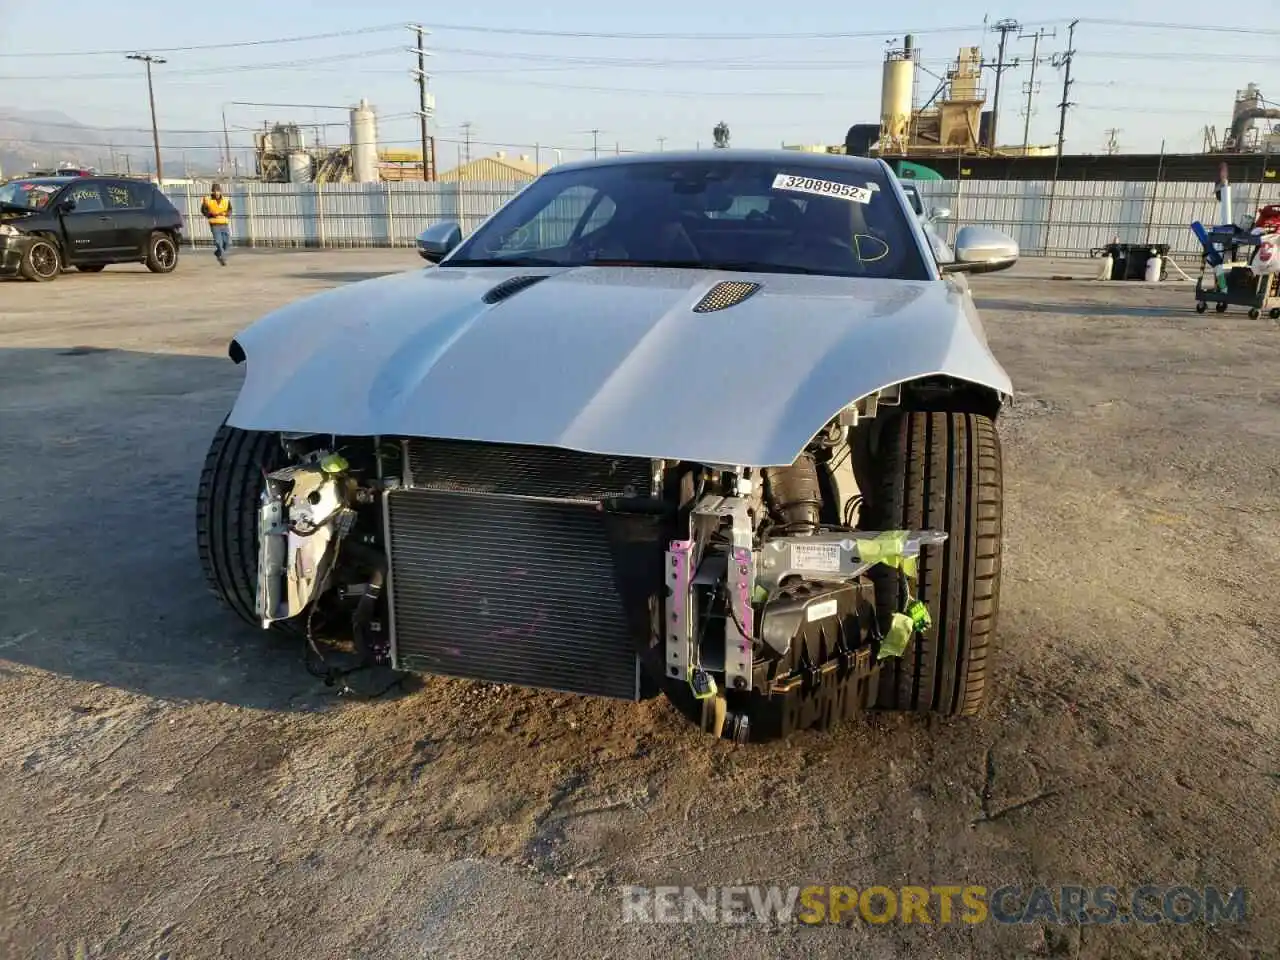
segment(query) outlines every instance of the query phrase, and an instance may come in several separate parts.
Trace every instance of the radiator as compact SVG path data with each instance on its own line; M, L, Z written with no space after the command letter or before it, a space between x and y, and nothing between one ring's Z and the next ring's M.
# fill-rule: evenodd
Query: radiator
M599 500L608 496L648 495L651 472L649 460L606 458L564 451L442 441L411 440L404 443L407 487L386 494L385 519L390 571L389 592L393 662L399 669L606 697L638 699L640 667L614 572L614 560Z

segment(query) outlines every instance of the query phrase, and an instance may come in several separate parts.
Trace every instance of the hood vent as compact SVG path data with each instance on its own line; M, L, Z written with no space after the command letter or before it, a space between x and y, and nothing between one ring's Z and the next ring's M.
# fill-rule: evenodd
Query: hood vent
M496 304L533 285L542 280L548 279L546 275L533 276L529 275L522 275L509 278L499 283L483 295L482 301L487 304Z
M724 281L715 285L693 308L694 313L705 313L719 311L739 304L747 299L762 287L759 283L743 281Z

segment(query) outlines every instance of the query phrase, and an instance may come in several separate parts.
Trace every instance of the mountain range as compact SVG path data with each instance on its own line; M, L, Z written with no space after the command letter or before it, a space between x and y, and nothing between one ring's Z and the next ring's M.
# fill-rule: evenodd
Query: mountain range
M18 175L34 166L47 167L64 163L94 167L101 172L146 173L155 165L150 133L143 130L125 130L93 127L58 111L18 109L6 106L0 109L0 179ZM167 177L209 175L217 172L220 138L215 134L191 133L167 133L161 129L161 158Z

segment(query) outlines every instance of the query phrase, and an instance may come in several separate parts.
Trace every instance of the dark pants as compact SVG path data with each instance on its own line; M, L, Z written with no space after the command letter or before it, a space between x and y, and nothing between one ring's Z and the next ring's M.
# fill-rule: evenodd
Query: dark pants
M217 259L222 260L228 255L230 247L230 234L229 227L224 225L211 225L211 229L214 246L214 252Z

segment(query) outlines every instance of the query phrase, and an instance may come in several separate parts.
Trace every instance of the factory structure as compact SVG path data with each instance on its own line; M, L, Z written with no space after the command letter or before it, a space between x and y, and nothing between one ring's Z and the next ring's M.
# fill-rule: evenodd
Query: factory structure
M899 48L887 50L883 64L879 121L859 122L849 127L842 145L793 146L789 149L883 157L903 176L931 179L1050 180L1133 180L1214 181L1220 163L1228 162L1233 180L1274 180L1280 167L1280 105L1266 101L1257 83L1237 92L1229 121L1220 134L1213 126L1204 129L1204 152L1192 154L1058 154L1058 143L1040 144L1029 142L1029 124L1022 125L1022 143L995 144L997 132L983 79L985 64L980 47L963 47L939 81L924 72L920 64L920 49L909 34Z
M427 136L427 163L424 177L423 150L389 149L380 146L376 108L364 98L349 111L349 135L346 143L329 147L322 142L320 128L294 122L265 123L263 130L254 133L255 176L266 183L371 183L395 181L476 181L499 182L529 180L549 166L526 154L515 156L499 151L490 156L463 160L453 169L438 171L434 160L436 153L434 137Z
M343 182L370 183L390 179L406 179L406 168L413 168L413 179L423 179L422 151L379 151L376 109L363 99L350 109L348 142L335 148L323 145L317 128L312 144L307 142L307 126L292 122L266 124L263 130L254 134L255 173L263 182L284 183L332 183ZM428 162L427 179L432 179L433 170ZM400 175L384 176L384 165L389 173Z

